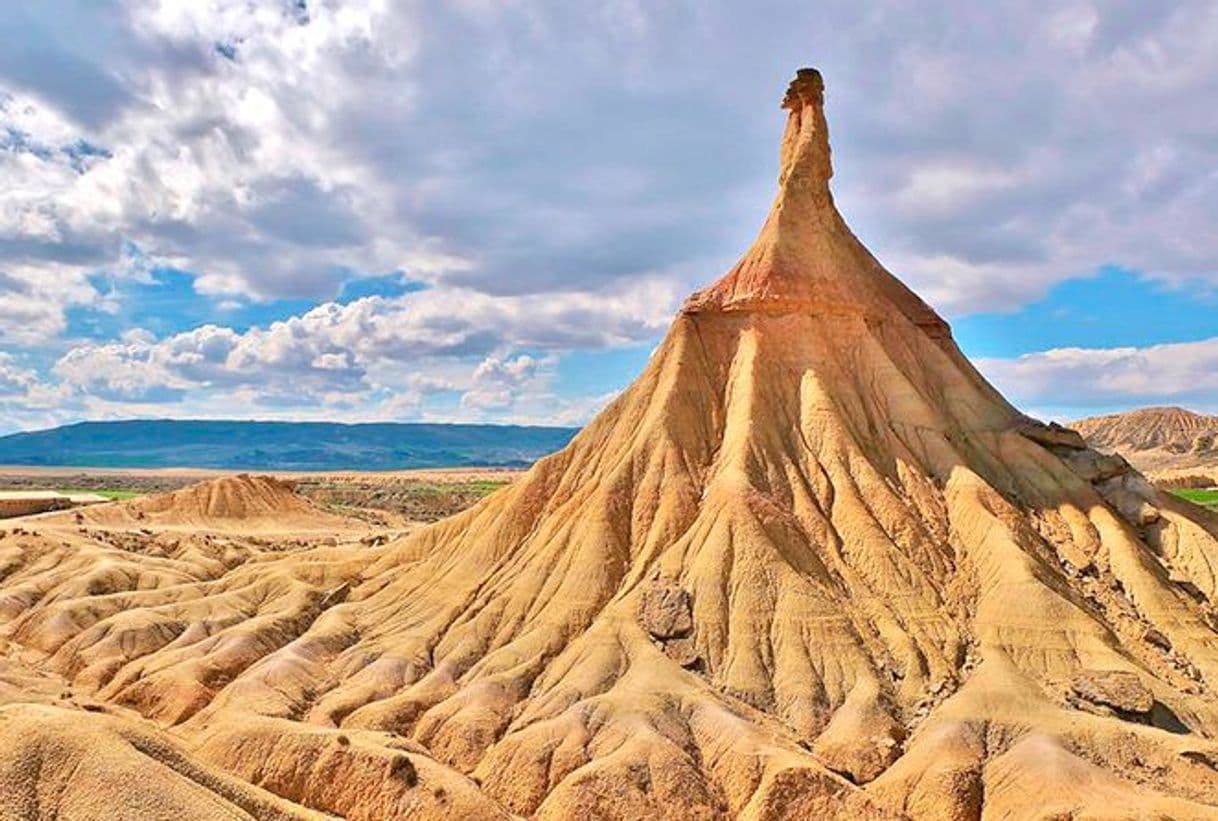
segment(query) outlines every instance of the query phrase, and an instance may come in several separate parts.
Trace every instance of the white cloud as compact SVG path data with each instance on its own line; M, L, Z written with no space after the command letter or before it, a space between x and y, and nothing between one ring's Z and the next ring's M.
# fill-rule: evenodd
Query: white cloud
M535 377L540 363L536 358L528 355L521 355L514 358L505 358L498 356L490 356L483 360L474 371L473 377L475 384L506 385L519 385L529 381Z
M52 260L72 268L41 275L80 288L84 273L100 268L146 276L148 269L126 254L115 262L120 248L138 248L140 253L199 273L198 290L257 296L333 296L339 266L388 271L419 255L409 226L392 217L393 183L380 170L346 155L341 140L342 100L358 91L393 90L390 108L408 105L409 85L394 77L410 60L412 33L379 2L318 6L305 24L282 4L233 2L186 4L136 0L119 15L103 9L55 18L51 9L8 16L8 25L32 38L43 28L98 25L115 36L98 41L97 59L108 60L129 96L101 122L89 123L71 116L78 98L91 90L44 83L23 65L0 66L0 124L0 137L18 145L0 153L6 187L0 194L0 271ZM58 37L42 53L29 53L28 61L49 74L59 69ZM225 42L240 50L235 62L216 51ZM432 252L429 268L440 269L446 257ZM52 334L62 329L62 323L45 323L40 329ZM376 237L367 229L374 224L391 230ZM60 299L49 303L48 310L74 304ZM81 158L81 144L98 152Z
M207 325L158 340L139 328L123 335L119 342L78 344L63 355L52 369L61 386L80 397L111 402L196 402L205 397L230 396L235 407L289 405L305 408L343 397L356 408L383 403L386 394L414 397L397 405L401 409L416 409L422 396L449 391L462 393L461 408L476 414L512 411L527 396L546 390L557 353L579 347L607 347L647 340L662 332L669 322L677 295L664 284L644 283L635 288L611 294L563 293L532 297L493 297L462 289L436 288L394 297L369 296L348 304L326 303L300 315L240 333L226 327Z
M0 397L10 398L24 396L38 383L37 375L31 370L18 366L10 354L0 352Z
M498 293L536 293L667 271L684 289L695 285L691 262L712 260L695 278L702 282L727 265L756 225L765 203L779 119L770 106L792 68L814 55L828 76L841 202L882 257L952 312L1027 302L1052 283L1111 262L1167 278L1214 277L1218 243L1207 222L1218 201L1218 131L1209 79L1218 72L1218 7L1200 0L1131 5L1075 2L1048 14L1016 1L971 8L954 3L794 9L769 14L727 6L612 4L594 16L543 0L517 4L399 4L373 0L307 4L128 0L121 10L57 12L55 2L8 16L9 40L53 30L40 50L16 51L0 63L0 87L9 89L0 122L30 146L0 154L7 185L0 195L0 271L44 257L80 267L109 265L124 237L152 256L195 271L201 293L332 297L341 269L395 271ZM55 73L68 64L93 83L67 83ZM87 156L68 150L82 139L103 153ZM976 282L959 289L958 271L970 271Z
M1112 263L1192 286L1216 285L1218 236L1210 224L1218 206L1218 125L1212 80L1218 73L1218 6L1199 0L1143 4L1073 1L1050 11L1013 0L985 4L885 2L748 8L733 4L616 2L591 15L577 4L532 0L516 3L277 2L136 0L91 4L50 1L5 11L0 30L0 216L0 344L34 348L58 363L42 383L94 413L134 412L174 398L203 413L224 398L303 413L348 402L427 414L421 396L449 394L458 414L581 414L574 398L554 396L547 356L655 338L680 295L723 272L753 235L771 198L781 114L774 106L793 67L814 61L827 76L838 202L861 237L892 270L949 313L1020 306L1061 281ZM192 271L195 290L217 305L209 323L159 340L143 333L88 344L67 340L72 308L106 311L120 323L128 306L94 286L93 272L147 283L158 264ZM405 272L431 289L404 297L330 302L351 272ZM319 306L268 327L236 331L227 312L273 297L300 297ZM1109 362L1113 393L1150 390ZM538 358L531 377L513 382L507 366L525 356ZM1033 393L1037 364L1017 371Z
M65 309L72 306L101 303L101 296L89 284L82 273L56 264L46 264L38 267L21 265L0 270L0 343L20 345L35 345L62 333L66 326Z
M1145 404L1177 403L1212 406L1218 391L1218 337L1195 342L1163 344L1144 347L1092 348L1063 348L1028 354L1009 359L987 358L978 360L976 364L991 381L1017 403L1080 408L1127 407Z
M954 162L939 162L911 170L902 187L895 192L893 199L900 210L912 215L927 210L942 213L956 214L963 208L1010 189L1019 183L1018 175L1001 168L971 167L967 158Z
M472 387L463 394L460 401L462 408L480 411L508 411L514 407L523 394L540 390L545 381L542 370L552 367L555 361L551 358L543 362L530 355L522 354L515 357L504 357L493 353L477 365L472 374Z

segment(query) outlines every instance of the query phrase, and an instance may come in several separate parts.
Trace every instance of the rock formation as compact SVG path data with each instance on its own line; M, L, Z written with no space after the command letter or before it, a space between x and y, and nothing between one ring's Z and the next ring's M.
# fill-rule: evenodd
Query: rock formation
M248 534L263 530L282 532L297 530L341 529L355 526L356 522L323 511L307 499L297 494L290 483L270 476L239 474L201 482L172 492L152 495L113 505L92 508L72 515L79 523L103 526L151 526L214 531L234 531Z
M1140 470L1176 474L1192 471L1206 471L1218 477L1218 417L1204 415L1176 407L1151 407L1120 413L1088 418L1073 424L1090 445L1105 452L1121 454ZM1210 484L1218 483L1218 478L1211 478Z
M1090 450L1075 433L1025 418L988 385L955 346L946 323L878 263L850 232L834 205L821 75L802 69L786 96L778 197L755 243L725 277L689 299L641 376L565 448L474 508L381 547L341 545L246 559L185 553L146 565L95 546L40 548L29 538L0 540L0 620L9 638L77 689L160 722L199 760L300 806L349 817L695 819L1127 817L1218 818L1218 613L1218 524L1150 486L1124 462ZM111 565L105 586L64 585L61 568Z

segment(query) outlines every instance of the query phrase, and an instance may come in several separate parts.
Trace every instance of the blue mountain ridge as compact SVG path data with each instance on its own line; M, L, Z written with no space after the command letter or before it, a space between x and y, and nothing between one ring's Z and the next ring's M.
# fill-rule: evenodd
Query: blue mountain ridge
M487 466L523 467L566 445L578 429L536 426L424 423L363 423L178 420L131 420L81 423L0 437L0 465L132 468L190 467L247 470L385 470L436 467Z

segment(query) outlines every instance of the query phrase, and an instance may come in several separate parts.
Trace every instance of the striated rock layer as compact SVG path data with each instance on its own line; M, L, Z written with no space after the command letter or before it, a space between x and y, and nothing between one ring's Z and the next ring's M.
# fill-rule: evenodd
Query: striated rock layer
M1210 485L1215 483L1213 476L1218 474L1218 417L1199 414L1177 407L1150 407L1126 412L1087 418L1074 425L1091 445L1106 452L1119 452L1140 470L1161 473L1181 474L1191 470L1212 475Z
M0 539L0 622L30 663L102 703L155 720L196 759L301 807L353 818L821 818L1218 817L1217 520L1154 489L1122 460L1089 449L1075 432L1022 417L969 365L945 323L866 252L834 208L820 74L802 69L786 97L779 194L757 241L725 278L691 297L640 377L569 445L475 508L383 546L341 543L269 555L252 548L178 544L153 561L74 533L61 544L45 533Z

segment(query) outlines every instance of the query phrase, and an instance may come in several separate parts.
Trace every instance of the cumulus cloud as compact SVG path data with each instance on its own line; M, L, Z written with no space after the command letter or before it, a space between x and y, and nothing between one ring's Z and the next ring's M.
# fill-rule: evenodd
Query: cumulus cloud
M342 398L355 408L379 401L387 394L414 397L395 404L400 409L416 407L421 396L448 391L462 393L461 408L475 413L513 410L522 396L544 389L557 353L581 347L605 347L651 339L668 325L675 294L664 284L648 283L616 294L561 293L535 297L494 297L461 288L436 288L394 297L370 296L346 304L326 303L295 317L242 332L210 324L158 340L139 328L128 332L116 342L78 344L61 357L51 370L61 386L78 396L113 402L177 402L185 397L230 396L236 408L244 402L267 406L335 404Z
M1032 298L1053 282L1114 262L1165 277L1213 277L1218 249L1205 217L1218 205L1214 108L1196 104L1218 70L1218 8L1201 0L1147 4L1071 2L1050 13L1025 3L959 4L786 7L768 14L733 6L612 4L593 14L543 0L514 4L258 3L241 0L188 4L148 0L65 6L64 0L4 15L5 42L37 43L0 59L0 131L25 147L0 152L8 185L0 197L0 271L38 259L96 267L111 262L120 237L194 272L204 293L331 297L343 269L402 270L491 293L531 293L669 272L685 288L723 268L755 227L769 190L779 118L772 108L787 75L799 63L818 62L829 78L842 204L879 253L950 312L1009 305Z
M949 314L1018 307L1060 281L1111 263L1190 287L1212 287L1218 267L1218 235L1209 224L1218 202L1218 118L1211 100L1218 71L1218 6L1201 0L1143 3L1070 0L1051 9L1022 2L828 3L745 8L737 4L614 2L595 9L551 0L446 3L110 0L51 0L0 14L0 138L0 343L39 349L58 365L41 380L103 414L191 398L195 409L221 397L283 409L349 405L357 395L381 408L418 409L422 392L453 393L457 412L513 415L547 392L551 355L654 339L680 295L720 274L753 236L773 192L782 87L796 65L817 64L827 77L839 203L860 236L890 268ZM291 298L319 306L263 328L227 328L224 315L179 335L86 341L67 338L73 309L124 310L95 275L149 282L158 265L187 271L197 292L218 306ZM429 290L406 296L336 301L351 272L403 272ZM518 385L478 363L515 361L536 356L537 371Z
M0 352L0 397L17 397L26 395L38 382L36 374L31 370L18 366L10 354Z
M491 355L478 364L472 375L472 388L461 396L461 408L480 410L509 410L516 402L519 396L538 379L539 369L553 363L549 361L543 363L533 356L523 354L513 358Z
M1092 348L1062 348L1033 353L1009 359L987 358L976 361L982 372L1010 397L1021 403L1090 408L1110 406L1124 407L1152 403L1212 404L1212 398L1218 391L1218 337L1194 342L1163 344L1144 347Z

